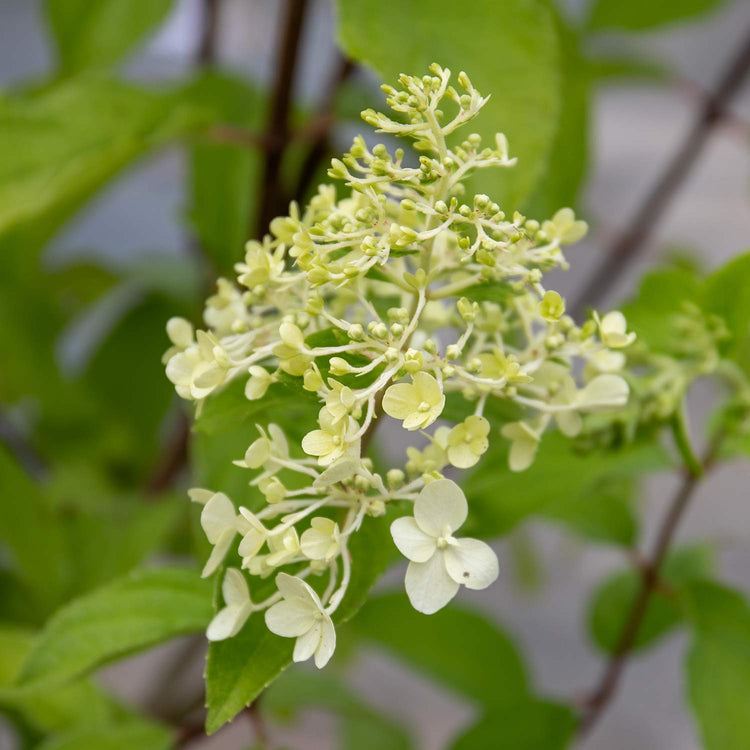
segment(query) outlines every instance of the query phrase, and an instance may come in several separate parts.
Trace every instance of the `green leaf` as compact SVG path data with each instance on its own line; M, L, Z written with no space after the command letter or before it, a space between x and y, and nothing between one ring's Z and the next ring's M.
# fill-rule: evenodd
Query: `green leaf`
M219 273L230 273L235 263L242 260L252 218L252 208L256 205L257 178L260 162L260 149L234 145L201 143L192 148L190 154L190 196L189 217L205 250ZM213 74L204 77L193 86L191 94L220 113L223 121L250 131L257 131L262 121L265 103L258 92L239 79Z
M612 512L617 518L600 520L605 504L611 500L598 492L604 483L668 468L671 462L661 447L653 442L638 442L615 449L602 449L584 453L576 452L570 440L555 431L545 435L534 463L529 472L511 472L507 464L507 442L498 437L491 442L491 446L478 468L462 485L469 502L471 513L466 529L467 535L495 536L506 532L532 514L549 515L550 519L567 523L580 533L593 526L596 538L608 538L619 543L629 535L627 519L623 520L622 504L611 504ZM601 508L593 507L597 500L603 504Z
M616 481L609 477L578 494L564 495L541 512L544 518L561 522L585 538L610 543L618 544L624 547L631 547L636 540L638 524L632 507L632 498L634 490L633 482L628 480Z
M689 0L653 2L646 0L630 0L626 3L619 0L596 0L591 7L586 29L593 31L623 30L634 31L649 29L669 24L690 21L721 6L724 0Z
M691 707L697 720L703 747L707 750L744 750L750 746L750 718L744 698L750 693L750 607L741 595L717 584L705 582L694 582L689 591L691 620L694 627L693 640L686 658L687 692Z
M95 76L82 76L67 80L32 96L22 97L0 96L0 130L4 133L0 151L0 234L24 229L27 233L19 244L19 251L29 244L37 246L46 239L89 197L120 169L148 150L194 131L204 124L210 115L208 111L183 98L179 92L154 92Z
M734 258L709 276L705 282L705 306L708 311L722 316L729 329L730 337L721 347L724 354L728 356L735 356L750 333L750 295L747 291L750 287L750 253L745 253Z
M581 38L577 31L567 26L554 4L549 3L555 17L557 31L560 41L560 113L544 176L538 183L529 203L524 209L529 214L541 218L551 216L559 209L565 206L576 208L579 190L587 170L589 145L589 113L592 83L592 76L588 63L581 54ZM520 162L518 168L524 168Z
M173 736L169 729L154 723L135 719L124 722L76 729L50 737L35 749L38 750L135 750L170 750L173 746Z
M317 708L333 712L338 718L341 750L383 750L408 750L413 746L407 731L392 719L373 710L354 693L351 688L325 672L318 672L294 667L282 675L264 694L262 709L281 719L289 718L308 708Z
M478 118L466 133L476 130L487 143L493 143L495 131L503 131L509 139L511 156L518 156L518 167L479 176L473 180L472 189L487 193L507 211L520 205L543 173L557 128L557 117L560 105L558 47L553 20L547 7L536 0L508 0L502 3L480 0L470 3L457 3L452 0L432 0L427 9L421 3L404 3L399 0L341 0L338 4L340 41L347 54L374 69L385 82L393 83L400 73L424 75L433 61L450 68L455 72L465 71L480 91L492 97Z
M403 593L391 593L372 597L349 627L356 636L386 649L442 684L447 688L493 710L498 706L513 705L529 695L524 667L511 640L497 627L479 614L452 605L433 615L426 616L414 611Z
M506 748L514 750L565 750L575 727L574 715L570 708L556 703L527 700L516 705L496 709L464 734L451 746L452 750L487 750L487 748Z
M711 548L705 545L695 545L675 550L668 556L661 573L662 587L658 587L651 599L634 645L635 650L644 648L668 633L684 621L684 612L679 599L679 594L686 584L696 579L710 575L713 567L713 553ZM594 594L589 607L588 622L589 631L595 643L604 651L610 653L616 648L629 612L641 585L640 574L631 570L610 577L600 585Z
M67 567L66 552L63 533L46 497L42 491L25 473L0 443L0 505L3 521L0 525L0 540L9 552L19 575L30 589L35 608L45 613L59 602L67 584L69 571Z
M148 34L161 24L173 4L172 0L130 0L126 3L116 0L47 0L47 16L57 44L60 70L62 74L70 74L92 66L108 66L117 62Z
M90 680L82 679L47 690L43 688L20 695L11 689L5 690L16 678L26 657L33 647L36 636L32 631L10 626L0 626L0 707L22 717L27 724L42 732L58 731L76 726L108 722L125 716L125 711Z
M206 689L208 712L206 727L207 733L213 733L245 707L291 663L294 640L277 637L268 630L262 616L252 617L239 634L228 640L210 643L206 669ZM394 508L386 516L379 518L367 518L358 532L352 536L349 548L352 559L352 576L345 596L332 618L337 626L352 617L363 604L369 591L392 558L392 546L388 529L398 508ZM273 592L273 584L270 580L253 589L252 597L261 599Z
M18 683L19 689L28 689L33 686L58 684L87 673L108 662L174 637L203 630L211 618L210 582L200 579L196 570L181 568L162 568L137 572L72 601L59 610L49 621L24 665Z

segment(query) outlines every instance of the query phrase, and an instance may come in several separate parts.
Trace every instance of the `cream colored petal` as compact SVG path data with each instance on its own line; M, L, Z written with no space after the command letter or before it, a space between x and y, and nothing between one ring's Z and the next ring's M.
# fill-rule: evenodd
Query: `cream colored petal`
M555 413L555 420L561 432L568 437L574 437L578 435L582 428L582 418L577 412L573 411Z
M595 410L615 408L625 405L629 395L629 388L627 383L622 377L612 374L602 374L592 379L579 393L580 408L587 410Z
M235 509L230 499L223 493L216 493L205 505L201 513L201 525L209 542L214 544L225 530L230 527L234 530L236 518L236 514Z
M397 419L404 419L417 410L419 403L417 394L414 387L410 384L399 383L390 386L386 391L383 399L382 406L386 414Z
M405 577L405 586L408 597L412 605L416 610L425 614L433 614L446 605L457 593L459 586L448 574L445 567L442 554L436 553L425 563L410 562Z
M300 599L278 601L265 612L265 620L269 630L277 635L284 637L298 637L308 632L316 622L314 610L300 605Z
M250 602L250 598L249 591L245 577L239 569L229 567L226 571L222 585L222 595L226 605L243 605Z
M401 553L409 560L415 562L427 562L437 549L435 537L429 535L422 531L413 517L402 517L392 523L390 529L394 542Z
M405 417L403 421L402 426L405 430L412 431L426 427L434 421L431 417L429 412L423 412L415 410L415 411Z
M484 589L495 581L498 576L498 561L496 555L489 545L481 541L469 538L458 540L455 546L446 547L443 552L446 569L453 580L471 589Z
M248 531L243 537L238 547L238 552L241 557L246 558L252 558L259 552L265 541L266 535L253 528Z
M344 480L348 479L356 474L361 462L356 458L347 455L339 459L323 471L313 483L314 487L326 487Z
M324 559L327 555L332 543L332 537L313 528L309 528L301 534L301 549L304 555L310 559L315 560Z
M275 581L277 586L283 597L289 599L294 598L298 598L307 603L307 606L314 610L322 608L318 595L309 585L299 577L290 575L286 573L279 573L276 577Z
M424 487L415 501L414 506L414 516L419 527L426 533L434 537L442 536L447 528L451 533L459 528L467 518L468 506L464 493L456 483L447 479L440 479L429 483Z
M234 636L240 631L249 617L251 612L251 607L249 601L245 605L227 606L218 612L209 624L206 632L206 636L209 641L220 641Z
M322 624L320 620L316 620L308 631L299 636L296 641L293 652L293 661L296 663L305 661L313 655L318 647L320 642L322 630Z
M230 548L231 544L236 532L232 529L226 529L218 538L201 574L202 578L208 577L220 566Z
M532 464L536 454L538 446L538 440L524 439L523 438L512 441L509 456L509 468L513 471L517 472L524 471Z
M321 635L318 646L315 652L315 664L317 668L322 669L329 661L335 651L336 641L336 631L330 617L325 616L321 622Z

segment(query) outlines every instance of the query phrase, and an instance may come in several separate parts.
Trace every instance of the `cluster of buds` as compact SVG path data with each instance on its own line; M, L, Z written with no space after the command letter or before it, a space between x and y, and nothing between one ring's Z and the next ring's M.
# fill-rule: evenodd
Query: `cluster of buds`
M246 398L260 400L277 381L315 394L321 405L317 420L293 451L279 426L262 427L238 465L259 473L250 481L265 495L266 506L256 512L235 505L225 494L194 489L191 499L203 503L202 525L214 548L203 575L214 572L238 538L242 568L252 576L276 575L278 591L264 602L252 603L244 574L234 567L224 575L225 606L209 627L209 639L227 638L236 633L252 612L264 610L268 628L281 636L296 638L295 661L313 657L321 667L332 655L336 639L331 617L345 596L350 579L349 539L369 516L382 515L393 500L413 502L413 516L400 518L390 527L396 546L410 560L405 588L416 610L435 613L464 585L479 590L497 578L497 558L485 543L453 536L467 516L467 500L445 471L474 467L494 438L510 440L510 468L520 472L531 465L544 431L552 422L569 437L581 433L584 414L624 406L629 386L619 373L633 336L620 312L593 317L579 327L566 313L563 297L542 285L543 271L567 265L561 248L583 237L587 225L565 208L543 223L514 212L510 217L486 194L467 195L468 180L476 169L513 166L503 134L487 147L475 133L449 147L448 138L477 115L486 101L462 72L455 89L448 70L434 64L426 77L400 76L398 88L384 87L394 118L367 109L362 117L381 132L410 139L420 156L416 164L381 144L371 148L358 136L348 154L332 161L329 176L346 184L346 196L338 200L334 186L322 186L303 212L293 203L288 216L274 220L263 242L249 241L235 283L220 279L218 293L208 300L205 315L208 330L195 333L186 321L171 320L167 330L174 345L166 355L167 374L181 396L199 403L234 378L246 378ZM385 414L415 438L402 467L378 474L362 451ZM483 414L490 399L516 403L524 417L503 425L490 424ZM451 393L464 405L464 419L453 426L436 424Z

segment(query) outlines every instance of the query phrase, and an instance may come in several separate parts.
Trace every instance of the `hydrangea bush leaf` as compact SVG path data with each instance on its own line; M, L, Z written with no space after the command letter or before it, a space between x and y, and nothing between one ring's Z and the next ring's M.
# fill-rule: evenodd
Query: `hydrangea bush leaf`
M692 583L689 590L688 609L694 631L686 659L687 694L696 719L700 736L706 750L740 750L750 743L750 722L743 701L737 699L750 689L750 609L742 595L718 584L704 581Z
M59 70L61 75L69 75L91 67L106 67L115 63L161 24L173 5L173 0L137 0L126 5L114 0L46 0L47 16L57 45Z
M634 644L634 649L642 649L649 646L684 622L684 609L679 599L680 593L696 579L708 578L713 573L714 561L713 549L707 545L694 545L674 550L666 560L662 573L663 589L650 603ZM639 575L630 570L610 577L603 582L594 593L589 606L588 623L593 641L604 651L611 652L616 648L620 637L625 614L630 608L640 585Z
M51 618L24 664L16 684L18 690L22 692L40 684L50 685L59 684L87 673L108 662L174 637L203 630L211 616L210 585L196 576L192 570L181 568L163 568L135 572L65 605Z

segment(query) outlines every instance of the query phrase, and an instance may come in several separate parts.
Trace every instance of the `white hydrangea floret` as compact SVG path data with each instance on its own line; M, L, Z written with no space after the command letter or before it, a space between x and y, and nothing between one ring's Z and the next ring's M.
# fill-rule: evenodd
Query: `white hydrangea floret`
M483 589L494 582L498 575L498 563L496 555L485 542L469 538L458 539L452 535L466 521L468 506L463 490L451 480L441 478L426 485L414 501L414 516L397 519L391 526L391 534L398 549L410 560L405 579L406 592L413 607L422 613L431 614L445 606L455 596L461 584L471 589Z
M276 584L283 599L272 606L265 612L265 621L270 631L280 636L297 638L292 656L295 662L305 661L313 655L316 667L322 668L327 664L334 652L336 643L336 633L330 616L326 613L316 592L304 581L298 577L279 572L276 578Z
M234 636L240 631L252 612L252 605L246 580L243 574L238 569L229 567L226 571L222 586L222 594L225 605L214 617L207 628L206 636L209 641L220 641Z

